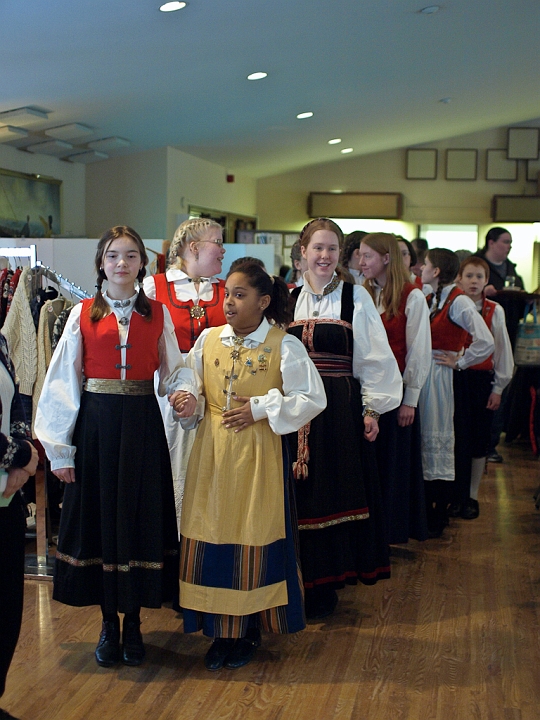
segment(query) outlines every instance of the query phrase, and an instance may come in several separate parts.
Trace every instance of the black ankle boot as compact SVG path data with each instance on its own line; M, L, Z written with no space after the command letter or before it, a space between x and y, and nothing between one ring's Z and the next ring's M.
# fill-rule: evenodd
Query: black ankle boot
M145 657L145 651L140 630L140 620L129 618L124 615L123 626L123 636L122 634L123 648L122 659L124 664L131 666L139 666L143 661Z
M99 641L95 651L95 657L98 664L103 667L111 667L120 660L120 630L119 617L114 620L104 620L102 624L102 628Z

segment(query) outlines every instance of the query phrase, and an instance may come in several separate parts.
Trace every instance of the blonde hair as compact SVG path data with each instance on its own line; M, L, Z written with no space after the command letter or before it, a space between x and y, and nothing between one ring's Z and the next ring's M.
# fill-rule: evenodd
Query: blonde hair
M169 266L176 266L183 270L183 255L191 242L199 242L207 232L212 228L218 228L223 231L222 226L217 222L208 218L191 218L181 223L176 230L169 248Z
M361 241L382 256L388 254L389 258L386 271L387 280L381 291L381 297L385 312L388 318L399 316L399 308L404 285L411 281L404 265L397 237L393 234L380 232L366 234ZM364 286L375 301L375 293L372 280L366 280Z

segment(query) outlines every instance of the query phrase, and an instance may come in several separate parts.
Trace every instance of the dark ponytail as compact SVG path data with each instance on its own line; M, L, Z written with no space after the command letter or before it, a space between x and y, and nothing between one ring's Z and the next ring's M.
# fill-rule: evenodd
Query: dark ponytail
M293 315L293 311L292 300L287 285L281 277L268 275L265 269L253 262L246 262L229 271L227 278L233 273L241 273L246 277L250 286L257 290L259 296L269 295L271 299L270 303L263 313L268 320L284 328L291 322Z
M438 286L435 295L435 302L431 312L436 312L439 306L440 299L443 288L455 281L459 272L460 264L459 259L456 253L445 248L429 249L426 255L426 260L428 259L433 267L439 269L438 282Z

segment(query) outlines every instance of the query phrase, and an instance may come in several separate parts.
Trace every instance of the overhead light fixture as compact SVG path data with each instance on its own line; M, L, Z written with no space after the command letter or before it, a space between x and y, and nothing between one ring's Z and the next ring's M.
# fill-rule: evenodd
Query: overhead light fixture
M247 76L248 81L249 80L258 80L263 79L267 77L267 73L265 72L254 72Z
M31 107L24 107L7 111L0 113L0 124L15 124L17 127L30 125L48 119L48 113Z
M30 145L25 148L28 152L58 156L64 154L68 151L73 149L73 145L64 141L56 140L47 141Z
M0 142L7 142L11 140L21 139L28 136L28 131L22 128L6 125L4 126L0 127Z
M353 152L353 148L351 147L347 148L345 148L341 150L342 155L343 154L347 154Z
M304 119L312 117L314 113L310 111L308 112L304 112L296 115L297 119Z
M184 8L187 6L187 2L179 1L170 1L172 2L167 2L160 6L159 9L162 12L173 12Z
M338 144L342 142L341 138L335 138L328 141L329 146L330 145L333 145Z
M71 140L77 138L81 138L94 133L94 129L88 126L76 123L73 123L44 130L44 134L50 137L61 140Z
M92 150L86 152L74 154L69 156L64 159L74 162L78 162L87 164L96 161L108 159L108 155L104 153L98 152Z
M433 6L428 6L423 8L418 11L421 14L427 14L425 15L433 14L437 13L440 9L440 6L436 5L431 5Z
M95 151L104 152L116 149L130 146L130 141L124 138L118 137L109 137L87 143L88 147Z

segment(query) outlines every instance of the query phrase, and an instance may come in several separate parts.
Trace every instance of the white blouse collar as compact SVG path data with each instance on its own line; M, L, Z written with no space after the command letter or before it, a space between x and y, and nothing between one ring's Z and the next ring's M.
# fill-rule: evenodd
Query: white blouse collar
M304 282L303 286L305 290L313 295L323 295L325 290L334 280L337 276L337 272L334 272L332 277L330 281L323 287L322 292L316 292L309 283L307 275L307 271L303 274Z
M244 339L244 345L254 347L264 342L271 327L267 319L263 317L262 321L256 330L248 335ZM232 338L236 336L235 332L230 324L226 324L223 328L220 334L221 339L227 344L232 343Z
M166 270L166 279L170 282L175 282L177 283L182 282L188 284L193 282L191 278L182 270L176 267L172 267ZM206 277L200 279L204 282L216 283L220 280L215 277Z

